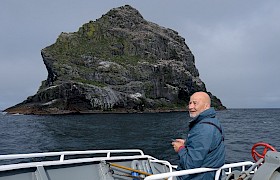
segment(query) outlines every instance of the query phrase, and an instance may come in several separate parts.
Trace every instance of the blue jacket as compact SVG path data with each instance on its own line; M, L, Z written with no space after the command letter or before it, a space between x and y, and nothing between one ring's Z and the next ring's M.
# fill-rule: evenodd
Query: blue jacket
M179 164L177 170L181 170L197 168L202 167L214 168L218 168L224 165L225 161L225 153L224 136L222 127L218 120L215 117L216 113L214 109L211 108L204 111L199 115L192 120L189 125L189 131L187 139L186 137L185 147L178 152L179 158ZM198 174L179 177L179 179L184 180L213 180L215 176L215 172L209 172L205 173Z

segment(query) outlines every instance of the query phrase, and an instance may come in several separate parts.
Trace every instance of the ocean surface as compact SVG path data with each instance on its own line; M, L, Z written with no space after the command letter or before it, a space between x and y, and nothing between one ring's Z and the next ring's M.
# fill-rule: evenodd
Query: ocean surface
M159 159L167 160L174 164L179 160L171 145L171 139L185 137L188 127L189 118L187 112L155 113L125 114L98 114L76 115L51 115L47 116L27 115L9 115L0 112L0 154L30 153L39 152L46 152L76 150L118 149L142 149L145 153L153 156ZM226 163L242 161L253 160L251 156L251 147L256 143L261 141L269 143L280 151L280 109L230 109L223 111L218 111L217 116L220 120L225 130L226 158Z

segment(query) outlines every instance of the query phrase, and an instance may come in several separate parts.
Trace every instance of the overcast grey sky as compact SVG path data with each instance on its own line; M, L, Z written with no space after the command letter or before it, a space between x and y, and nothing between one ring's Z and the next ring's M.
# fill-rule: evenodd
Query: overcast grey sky
M0 5L0 98L0 109L4 109L21 102L37 92L41 82L47 78L47 72L40 54L41 49L54 43L61 32L76 32L80 26L92 20L94 21L113 8L128 4L137 9L145 19L161 26L175 30L186 39L187 44L195 56L196 66L200 73L200 77L206 85L207 90L218 97L227 108L280 108L280 63L279 59L280 45L280 0L274 0L166 0L54 0L24 0L1 0Z

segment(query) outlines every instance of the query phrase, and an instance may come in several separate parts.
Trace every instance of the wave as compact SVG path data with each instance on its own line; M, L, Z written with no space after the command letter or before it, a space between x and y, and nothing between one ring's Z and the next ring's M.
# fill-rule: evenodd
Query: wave
M3 115L7 114L7 112L1 111L2 116Z

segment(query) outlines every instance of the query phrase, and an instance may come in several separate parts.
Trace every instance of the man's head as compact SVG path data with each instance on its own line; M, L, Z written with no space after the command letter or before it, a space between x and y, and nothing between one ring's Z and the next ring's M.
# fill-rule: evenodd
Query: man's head
M208 94L204 92L196 92L190 97L189 106L188 104L188 109L190 117L195 117L199 115L202 112L210 108L211 106L211 100Z

